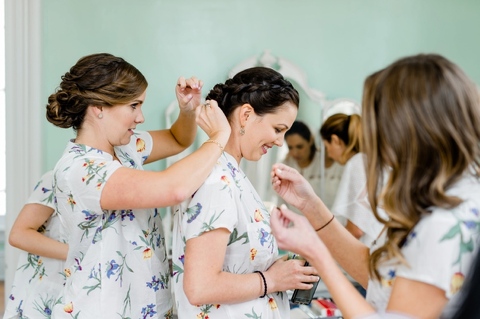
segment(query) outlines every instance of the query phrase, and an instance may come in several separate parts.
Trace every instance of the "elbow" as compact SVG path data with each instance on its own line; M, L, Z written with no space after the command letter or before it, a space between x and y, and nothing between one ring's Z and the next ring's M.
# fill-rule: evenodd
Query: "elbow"
M205 291L204 289L198 289L201 288L196 285L192 284L187 284L184 280L183 288L188 301L190 304L195 306L199 305L208 304L208 300L206 300Z
M172 189L171 195L172 197L173 205L176 205L190 198L194 192L195 190L192 189L186 185L182 185L182 182L181 184L175 185Z
M22 237L20 233L14 229L12 229L9 235L8 241L11 246L22 249L20 248L22 242L22 240L21 242Z

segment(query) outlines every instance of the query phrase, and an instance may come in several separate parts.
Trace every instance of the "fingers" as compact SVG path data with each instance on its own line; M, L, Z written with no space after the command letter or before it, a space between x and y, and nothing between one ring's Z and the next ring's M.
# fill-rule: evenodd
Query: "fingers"
M198 79L197 77L193 76L187 79L182 76L180 77L179 77L177 81L177 85L181 91L182 91L188 88L192 89L201 90L203 86L203 81Z

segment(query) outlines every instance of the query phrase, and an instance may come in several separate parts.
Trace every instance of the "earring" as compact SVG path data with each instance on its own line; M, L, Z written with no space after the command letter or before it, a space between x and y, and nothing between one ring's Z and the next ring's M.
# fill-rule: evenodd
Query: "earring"
M99 113L98 116L99 119L102 119L103 117L103 113Z
M243 135L245 134L245 131L244 127L241 127L240 131L240 135L244 136Z

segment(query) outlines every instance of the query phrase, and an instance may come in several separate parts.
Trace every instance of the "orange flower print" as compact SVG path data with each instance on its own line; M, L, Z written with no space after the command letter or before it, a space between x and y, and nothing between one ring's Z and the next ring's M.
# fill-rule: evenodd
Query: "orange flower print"
M91 175L89 174L83 177L82 178L82 182L84 182L89 179Z
M66 304L63 309L65 309L63 310L67 313L72 313L73 311L73 303L71 302L67 304Z
M274 310L278 308L278 307L274 298L269 298L269 301L268 302L271 310Z
M143 252L143 257L144 261L146 259L150 259L152 256L152 250L150 248L146 248Z
M221 178L222 183L223 181L228 187L230 184L230 180L226 177L228 176L223 175Z
M88 166L89 166L93 165L94 161L93 160L89 160L83 163L83 167Z
M143 139L139 138L137 138L136 142L136 146L137 152L141 152L145 151L145 141Z
M463 273L459 272L456 272L452 277L451 279L450 288L452 294L456 294L460 289L462 286L464 282L465 277Z
M40 266L43 264L43 260L41 259L40 258L37 262L37 265Z
M254 214L254 218L256 222L259 222L264 220L264 218L260 210L261 209L256 209Z
M72 196L70 194L67 200L67 203L71 205L75 205L76 203Z
M257 253L257 249L253 248L250 250L250 259L253 261L254 260Z
M216 309L220 308L220 304L216 304L215 307Z
M209 317L208 315L203 312L200 312L197 316L196 315L197 319L208 319Z
M385 287L392 287L393 285L394 279L395 278L391 279L382 278L381 281L381 285Z
M71 270L69 268L65 268L67 269L64 269L64 272L66 277L70 277L71 275Z

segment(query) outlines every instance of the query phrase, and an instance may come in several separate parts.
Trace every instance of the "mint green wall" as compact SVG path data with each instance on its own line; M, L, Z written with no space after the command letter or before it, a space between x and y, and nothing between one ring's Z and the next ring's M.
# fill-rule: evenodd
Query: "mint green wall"
M42 71L42 98L38 107L43 107L49 95L57 87L61 76L82 56L96 52L109 52L123 57L142 71L150 83L144 110L147 121L140 129L164 128L164 109L174 98L174 87L177 77L195 75L205 80L205 93L216 83L225 80L228 70L241 61L269 49L274 55L286 58L305 70L310 86L324 92L329 100L345 96L360 101L363 79L369 74L402 56L424 52L437 52L458 63L476 83L480 83L479 57L480 1L476 0L244 0L70 0L43 0L42 4L43 50ZM52 168L69 138L74 136L73 131L56 128L45 120L44 130L45 152L42 157L45 170ZM313 105L305 104L298 116L314 127L319 126L320 116Z

